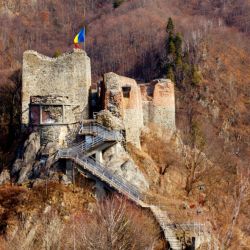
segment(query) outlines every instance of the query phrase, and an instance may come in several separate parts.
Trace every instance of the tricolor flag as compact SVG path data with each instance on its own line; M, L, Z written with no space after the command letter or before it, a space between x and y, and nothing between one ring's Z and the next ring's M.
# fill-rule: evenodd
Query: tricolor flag
M81 29L79 33L75 36L74 40L74 44L83 43L84 43L85 39L85 28Z

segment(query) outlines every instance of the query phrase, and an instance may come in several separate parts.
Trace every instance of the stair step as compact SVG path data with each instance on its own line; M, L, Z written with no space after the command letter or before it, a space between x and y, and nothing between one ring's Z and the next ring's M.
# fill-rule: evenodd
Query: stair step
M152 212L163 231L165 238L169 243L172 250L182 250L182 243L178 239L174 230L176 226L172 222L169 217L167 212L163 211L157 206L144 203L143 195L139 192L138 188L133 185L127 181L109 171L105 166L98 162L94 159L88 156L87 151L100 146L107 142L107 139L113 139L114 141L118 141L119 135L107 130L103 127L96 126L94 125L89 128L88 132L91 130L96 133L96 138L95 136L92 143L84 142L67 149L59 150L57 158L67 158L75 161L80 172L87 171L89 172L121 193L125 195L140 206L149 208Z

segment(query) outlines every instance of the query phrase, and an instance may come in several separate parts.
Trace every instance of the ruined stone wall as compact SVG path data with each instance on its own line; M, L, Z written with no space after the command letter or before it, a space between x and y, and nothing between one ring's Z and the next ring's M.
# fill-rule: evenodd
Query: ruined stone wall
M64 105L64 119L60 124L54 125L42 125L40 128L43 135L47 133L48 137L47 139L54 137L58 139L67 133L68 125L89 117L89 91L91 84L91 73L90 60L85 51L75 48L73 52L64 54L56 58L50 58L42 55L34 51L28 51L24 52L23 61L23 67L22 106L22 124L26 126L30 123L30 110L31 97L38 96L45 97L49 100L49 104L58 104L58 100L61 99L59 104Z
M73 108L73 111L76 115L81 113L83 118L88 118L88 106L89 90L91 83L91 78L90 59L84 51L75 49L73 53L65 54L57 58L50 58L42 55L34 51L28 51L24 52L23 63L23 76L22 99L22 124L29 124L29 105L31 96L36 96L57 95L67 97L68 101L68 104L75 104L75 108Z
M104 103L104 108L109 110L112 114L122 119L125 128L126 134L126 138L127 142L132 142L135 146L140 147L140 138L141 130L143 126L143 120L142 103L140 90L135 80L125 77L119 76L113 73L108 73L104 75L105 94ZM124 88L129 88L128 96L124 96Z
M147 126L151 123L156 125L160 127L168 129L172 131L175 130L175 101L174 84L170 80L164 79L155 80L147 85L142 85L141 90L143 102L143 113L144 125Z
M126 140L132 143L138 147L140 147L140 136L143 126L155 125L160 129L171 132L169 134L170 136L175 129L175 102L174 85L170 80L162 79L155 80L150 83L137 85L135 80L125 77L119 76L113 73L108 73L104 75L104 108L110 111L115 116L119 118L123 121L126 133ZM130 88L129 95L125 90Z

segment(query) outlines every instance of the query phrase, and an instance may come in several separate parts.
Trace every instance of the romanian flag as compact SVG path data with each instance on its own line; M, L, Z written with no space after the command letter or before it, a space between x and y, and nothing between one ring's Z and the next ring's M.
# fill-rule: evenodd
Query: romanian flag
M80 29L82 30L75 36L74 41L75 44L82 43L85 41L85 28L82 28L84 29Z

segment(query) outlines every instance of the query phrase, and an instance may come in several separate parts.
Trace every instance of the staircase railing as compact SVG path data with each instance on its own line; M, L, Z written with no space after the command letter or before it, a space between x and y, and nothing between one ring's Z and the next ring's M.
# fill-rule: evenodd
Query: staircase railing
M118 131L109 131L108 129L101 125L97 123L92 123L87 125L85 124L81 125L79 133L82 134L93 134L96 136L91 139L91 141L86 141L76 144L72 145L70 148L60 149L58 153L58 157L65 157L69 152L73 157L74 153L76 155L85 152L106 141L121 141L123 138L122 134Z
M125 180L119 177L112 172L99 162L94 159L95 158L90 157L86 157L82 155L77 154L77 155L73 154L73 156L70 151L66 153L68 154L64 154L64 158L70 158L76 161L79 164L75 167L78 168L78 169L82 167L87 170L95 176L100 178L100 179L104 181L112 187L116 189L122 193L125 194L137 203L142 201L144 198L143 194L138 190L138 188Z
M111 131L99 124L95 123L92 123L87 125L83 124L80 129L79 134L90 134L94 135L93 139L89 142L85 142L77 144L69 148L65 149L60 149L58 152L58 158L67 158L71 159L77 163L75 167L76 167L79 172L83 172L87 170L90 173L129 198L138 204L144 207L149 207L155 216L157 220L164 232L166 238L169 242L172 250L178 250L182 249L182 244L177 238L174 232L175 228L172 223L168 215L153 205L148 205L145 201L146 196L140 192L138 188L129 182L119 176L115 174L102 164L92 157L87 157L86 152L91 149L99 145L103 142L112 141L119 141L123 139L122 134L118 131ZM185 225L186 228L191 225Z
M84 159L87 164L93 168L98 169L96 170L100 171L110 180L110 184L114 184L114 183L119 186L119 189L125 193L125 192L130 194L131 197L132 195L134 199L143 201L144 197L143 194L139 191L137 187L132 184L124 179L119 177L120 176L116 175L101 163L96 160L96 159L92 157L88 157Z
M58 152L58 157L61 158L71 155L71 156L83 154L92 148L93 148L103 142L104 142L104 139L98 135L91 140L91 142L84 142L74 145L73 146L69 148L61 149Z
M124 138L123 137L120 131L116 131L107 129L107 128L102 125L95 122L93 122L86 124L82 124L80 127L79 134L95 134L99 136L101 136L107 140L113 140L120 141Z

